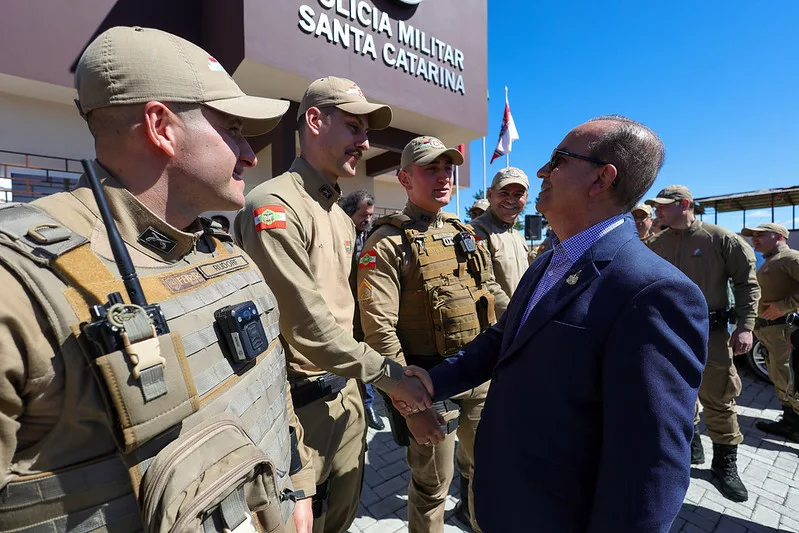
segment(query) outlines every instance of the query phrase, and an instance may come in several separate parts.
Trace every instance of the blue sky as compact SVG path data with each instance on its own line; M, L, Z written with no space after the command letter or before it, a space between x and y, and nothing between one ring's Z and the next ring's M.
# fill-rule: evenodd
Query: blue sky
M531 178L531 199L536 195L540 181L533 175L570 128L596 115L616 113L644 122L662 136L667 152L666 162L647 198L668 184L686 184L697 197L799 185L799 43L796 26L799 19L799 4L796 0L705 2L674 0L666 2L614 1L488 0L489 111L486 147L488 160L496 144L504 106L504 86L508 85L510 106L520 136L510 155L511 165L524 169ZM472 188L460 191L460 217L464 217L473 195L482 185L482 147L479 139L470 143ZM742 227L742 213L719 214L719 224L738 232ZM770 210L747 213L747 225L770 220ZM791 208L776 209L776 220L791 226ZM487 181L504 165L504 156L488 166ZM536 212L532 203L526 213ZM449 210L455 212L454 198Z

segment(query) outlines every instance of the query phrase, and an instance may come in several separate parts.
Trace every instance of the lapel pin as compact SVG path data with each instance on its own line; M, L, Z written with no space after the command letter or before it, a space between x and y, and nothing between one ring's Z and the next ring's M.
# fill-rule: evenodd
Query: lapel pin
M581 272L581 270L579 270L567 277L565 281L569 285L575 285L579 279L579 276Z

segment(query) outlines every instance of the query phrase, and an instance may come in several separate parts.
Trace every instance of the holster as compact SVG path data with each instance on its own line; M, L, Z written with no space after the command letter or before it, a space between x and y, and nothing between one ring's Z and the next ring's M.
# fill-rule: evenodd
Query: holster
M404 418L394 406L389 396L382 391L379 393L382 395L388 416L390 429L393 439L397 445L405 447L409 446L410 433Z

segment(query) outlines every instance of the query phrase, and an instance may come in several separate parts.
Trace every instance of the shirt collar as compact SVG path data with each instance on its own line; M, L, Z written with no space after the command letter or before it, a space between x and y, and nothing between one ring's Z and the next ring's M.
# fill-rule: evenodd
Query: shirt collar
M177 229L160 218L130 193L108 170L95 160L93 164L100 180L110 209L120 234L125 243L133 248L154 259L170 263L176 262L193 250L196 243L205 233L199 218L190 225L187 231ZM102 220L87 177L85 175L80 178L77 188L71 192L96 218Z
M490 217L494 224L501 229L506 232L513 230L514 223L507 223L500 219L493 211L490 207L487 211L490 215Z
M341 190L338 184L332 184L326 179L302 157L296 157L290 168L290 172L297 174L301 177L300 182L307 192L313 198L323 206L329 208L338 201L341 195Z
M424 224L425 228L439 227L443 226L442 213L439 209L438 213L425 210L414 204L409 200L406 204L403 213L410 217L414 222L418 222Z
M619 214L609 218L590 227L577 234L572 236L561 242L556 235L552 236L553 255L563 256L567 257L570 263L574 263L592 246L601 238L614 229L622 225L624 221L624 215Z

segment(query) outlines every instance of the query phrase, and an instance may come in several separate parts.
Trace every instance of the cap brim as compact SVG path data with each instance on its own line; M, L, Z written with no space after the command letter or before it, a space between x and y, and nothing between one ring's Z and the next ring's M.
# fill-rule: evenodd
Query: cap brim
M336 107L348 113L355 115L368 115L369 129L374 130L381 130L387 128L390 124L393 118L393 114L391 108L386 105L363 102L351 102L337 105Z
M745 236L750 237L756 232L759 232L768 231L766 230L754 228L743 228L741 231L741 235Z
M454 165L462 165L464 161L463 154L458 150L454 148L449 148L439 152L434 152L427 155L412 163L418 165L427 165L443 155L448 157Z
M243 125L242 134L246 137L261 135L270 132L279 122L288 109L290 104L288 101L244 95L237 97L207 102L203 104L215 110L243 119Z
M638 208L639 209L635 209L631 210L631 213L640 212L647 213L645 214L650 215L652 214L651 212L644 209Z
M677 201L676 199L673 199L656 197L645 201L644 203L648 205L654 205L656 204L661 205L665 205L673 203Z

